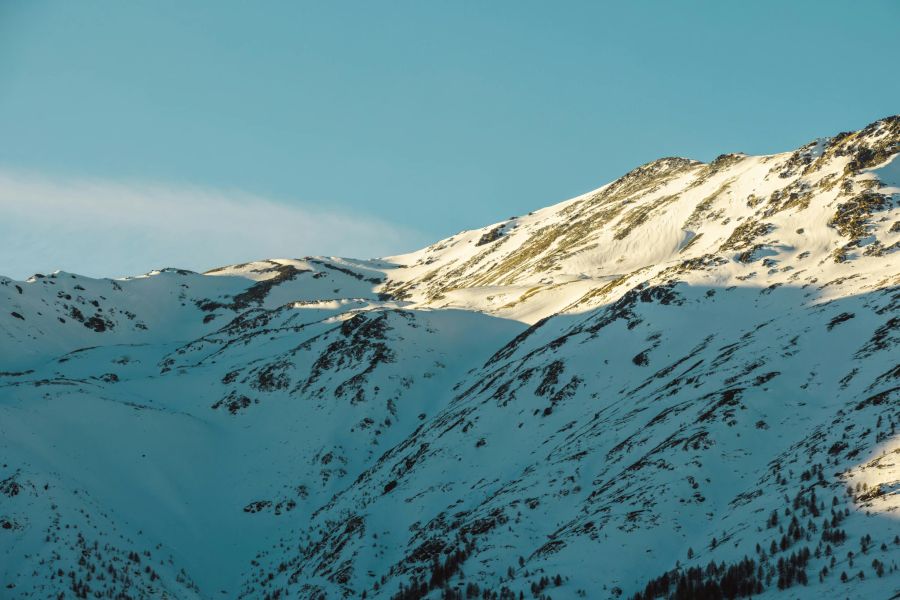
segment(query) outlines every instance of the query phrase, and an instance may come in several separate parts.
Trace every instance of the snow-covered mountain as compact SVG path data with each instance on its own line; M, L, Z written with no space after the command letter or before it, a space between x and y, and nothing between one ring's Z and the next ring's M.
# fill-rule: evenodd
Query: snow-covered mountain
M0 598L637 598L801 597L891 598L900 595L900 224L900 117L890 117L857 131L815 141L792 152L768 156L724 155L707 164L679 157L654 161L593 192L526 215L453 236L412 254L367 261L319 257L246 263L199 274L170 268L127 279L95 279L59 272L21 282L0 277Z

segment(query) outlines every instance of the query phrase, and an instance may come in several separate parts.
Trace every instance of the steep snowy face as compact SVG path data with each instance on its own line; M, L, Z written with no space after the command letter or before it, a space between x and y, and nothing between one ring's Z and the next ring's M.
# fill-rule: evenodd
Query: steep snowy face
M883 252L898 240L888 204L890 191L879 187L882 182L872 170L896 153L899 123L893 118L875 123L861 131L811 143L793 152L770 156L722 155L710 164L679 158L666 158L639 167L613 183L569 201L481 229L461 233L415 253L391 258L400 268L390 271L384 292L430 306L470 308L531 323L561 311L584 311L610 301L630 286L685 263L714 256L738 260L734 266L715 270L724 277L732 277L760 267L760 257L771 263L808 251L815 262L827 253L840 262L858 254L869 256Z
M0 559L0 598L80 597L262 598L585 597L593 598L695 596L889 597L900 592L900 448L898 442L900 307L900 118L894 117L783 154L757 157L729 153L708 164L676 157L654 161L591 193L533 213L449 238L413 254L366 261L330 258L279 259L226 267L202 274L169 269L126 280L95 280L61 272L20 282L0 278Z

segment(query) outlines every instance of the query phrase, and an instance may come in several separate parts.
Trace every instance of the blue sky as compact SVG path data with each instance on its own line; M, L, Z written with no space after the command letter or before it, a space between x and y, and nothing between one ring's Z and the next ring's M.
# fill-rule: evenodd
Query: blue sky
M897 111L900 88L897 35L900 1L531 2L485 2L8 2L0 4L0 204L7 215L0 228L0 273L17 276L60 268L91 274L119 275L172 264L197 269L270 255L349 254L367 256L404 251L448 235L547 205L599 186L642 163L669 154L708 160L723 152L769 153L791 149L814 138L856 128ZM223 229L231 238L215 240Z

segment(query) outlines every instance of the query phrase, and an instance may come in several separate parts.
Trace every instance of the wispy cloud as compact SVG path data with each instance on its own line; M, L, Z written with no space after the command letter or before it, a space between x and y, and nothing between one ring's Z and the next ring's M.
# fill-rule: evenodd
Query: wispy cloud
M312 254L347 256L363 258L393 254L412 249L425 241L420 233L367 216L346 211L292 206L242 192L100 180L48 178L38 175L0 169L0 274L18 278L59 269L94 276L115 276L139 274L152 269L169 266L201 270L232 263L272 257L295 257Z

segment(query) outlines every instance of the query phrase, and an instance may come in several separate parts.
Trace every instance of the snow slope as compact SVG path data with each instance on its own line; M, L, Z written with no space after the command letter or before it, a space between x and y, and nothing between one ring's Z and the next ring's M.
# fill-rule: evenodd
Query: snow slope
M900 211L900 118L894 117L775 156L723 155L709 164L672 157L646 164L594 192L526 215L453 236L412 254L367 261L319 257L259 261L199 274L171 268L124 280L92 279L60 272L22 282L0 279L0 597L269 598L553 597L566 598L753 596L885 598L900 594L900 446L897 438Z

